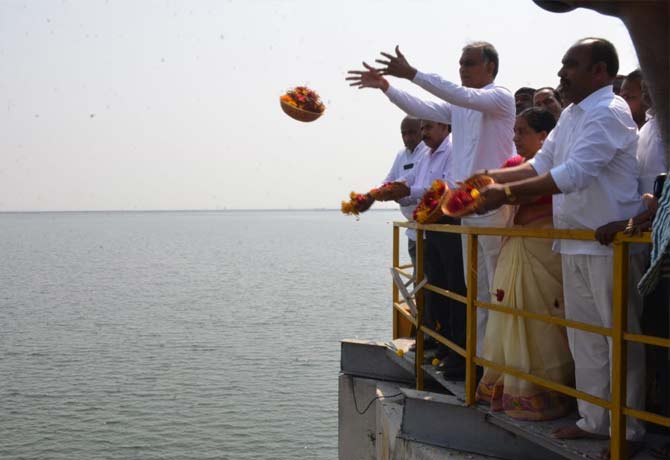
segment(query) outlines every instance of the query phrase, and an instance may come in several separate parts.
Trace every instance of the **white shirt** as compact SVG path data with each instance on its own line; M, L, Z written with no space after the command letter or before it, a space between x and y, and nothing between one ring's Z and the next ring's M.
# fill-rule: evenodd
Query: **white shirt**
M638 170L636 156L637 138L637 126L633 120L627 103L620 96L614 96L611 84L594 92L577 104L572 104L563 111L558 123L545 141L541 150L529 162L540 176L548 171L562 194L553 196L553 219L555 228L594 230L609 222L627 219L636 215L642 210L642 202L638 193ZM566 240L554 242L554 249L564 254L610 255L613 248L596 242Z
M405 112L418 118L451 124L453 135L454 164L450 176L455 180L462 181L471 176L477 170L499 168L515 151L513 143L513 130L516 114L514 97L508 89L490 84L480 89L468 88L443 79L438 75L418 72L412 82L446 102L424 101L396 88L389 87L385 94L391 101Z
M416 170L421 160L431 150L421 141L414 149L413 151L410 151L406 148L398 152L394 162L389 172L384 181L384 183L401 181ZM415 206L402 206L401 204L400 209L402 213L407 219L412 220L412 214Z
M457 184L448 181L449 173L453 168L453 160L451 134L443 140L443 141L437 149L433 150L429 149L414 172L405 177L405 181L410 189L410 195L399 200L399 203L404 206L416 206L426 191L436 179L444 180L451 188Z
M405 179L408 175L413 173L418 167L419 163L430 150L422 141L411 151L405 148L397 153L394 163L384 181L384 183L401 181ZM413 212L416 204L406 205L407 206L400 205L400 210L404 217L413 222ZM405 233L408 238L412 240L416 240L416 231L413 229L407 229Z
M637 158L640 170L639 185L639 194L652 193L654 181L658 174L668 172L668 166L664 146L657 123L656 118L651 116L639 131L639 138L637 152Z

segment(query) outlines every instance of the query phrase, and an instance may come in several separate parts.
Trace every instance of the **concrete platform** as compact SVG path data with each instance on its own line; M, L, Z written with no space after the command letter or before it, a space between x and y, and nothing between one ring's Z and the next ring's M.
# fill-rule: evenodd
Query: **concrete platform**
M601 460L602 452L609 448L609 440L558 440L552 437L551 433L556 429L563 426L574 424L578 419L578 415L576 411L568 417L543 422L521 421L512 418L500 412L492 412L486 404L478 404L476 409L488 415L490 422L508 431L523 437L566 458L577 460L586 459ZM465 391L464 382L445 379L442 374L431 365L423 365L424 372L463 403L465 399ZM651 453L652 449L658 449L670 441L670 432L668 437L648 434L645 440L645 448L633 458L641 460L658 459ZM414 354L410 353L405 357L413 366L414 360ZM400 339L397 346L407 347L407 339Z
M368 381L369 391L365 399L359 395L360 391L356 388L357 397L367 402L377 398L374 420L374 449L370 447L366 452L374 452L374 456L355 457L352 452L340 453L340 459L363 458L396 460L452 458L474 459L497 458L516 460L600 459L602 453L609 445L609 441L585 440L558 441L550 433L557 427L576 423L577 413L565 418L547 422L524 422L513 419L499 412L491 412L486 404L467 408L464 404L464 382L445 379L432 365L425 365L427 392L416 392L413 387L414 354L406 351L413 341L402 339L390 342L343 341L342 373L340 383L340 402L342 406L343 378L360 380L355 370L362 368L366 377L375 376L380 379ZM633 458L640 460L655 459L651 451L670 441L670 437L649 434L645 440L645 449ZM401 376L401 382L395 383L394 376ZM340 425L341 444L344 427ZM400 348L404 353L396 353Z
M400 385L389 382L341 374L339 378L339 430L338 459L344 460L493 460L497 457L486 456L422 442L407 436L403 429L406 395L403 391L412 391ZM374 404L365 412L365 407L374 399Z

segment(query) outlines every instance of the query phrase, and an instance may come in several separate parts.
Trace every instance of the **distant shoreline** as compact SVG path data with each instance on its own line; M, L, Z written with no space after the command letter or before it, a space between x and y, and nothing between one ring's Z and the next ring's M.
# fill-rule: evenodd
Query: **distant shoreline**
M261 212L340 212L339 208L302 208L300 209L178 209L154 210L150 209L144 210L27 210L5 211L0 211L0 215L7 214L46 214L89 213L200 213L204 212L211 213L238 213ZM398 211L398 208L389 207L383 208L371 209L367 212L375 212Z

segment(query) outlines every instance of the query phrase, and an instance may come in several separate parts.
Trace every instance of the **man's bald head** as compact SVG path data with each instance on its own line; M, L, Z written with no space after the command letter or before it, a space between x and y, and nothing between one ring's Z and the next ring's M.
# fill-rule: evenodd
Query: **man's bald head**
M421 141L421 120L417 118L406 116L401 123L401 133L404 145L409 151L413 151Z
M613 80L617 74L619 65L618 57L615 47L606 39L589 37L579 41L569 48L562 60L562 66L558 73L560 84L567 100L574 103L578 103L595 91L607 85L611 85Z
M591 66L595 65L599 63L604 63L607 73L612 79L616 78L619 68L619 63L618 54L613 44L606 39L593 37L588 37L578 41L574 46L585 46L590 50L591 56Z

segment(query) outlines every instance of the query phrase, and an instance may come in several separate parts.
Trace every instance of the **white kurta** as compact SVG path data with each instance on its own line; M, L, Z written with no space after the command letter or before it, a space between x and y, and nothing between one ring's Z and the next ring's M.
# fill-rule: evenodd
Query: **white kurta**
M469 88L447 81L437 75L418 72L412 82L443 100L438 102L422 100L391 86L385 93L392 102L407 113L418 118L444 123L451 124L453 136L454 166L450 173L455 181L465 180L477 170L498 168L515 153L513 134L516 112L513 95L508 89L492 83L482 88Z
M508 89L492 83L482 88L468 88L446 80L437 75L417 72L413 82L430 93L440 98L440 102L424 101L394 87L389 87L385 94L391 101L407 113L418 118L452 124L454 157L453 168L449 173L449 185L466 179L478 170L500 168L509 157L515 154L513 131L516 115L514 97ZM478 300L489 302L491 298L491 286L503 238L492 236L479 236L478 241ZM513 214L511 207L505 206L489 214L462 218L462 225L480 227L507 227L512 222ZM479 308L477 313L478 333L478 354L481 354L489 310ZM462 235L464 272L467 273L467 235Z
M637 128L626 102L612 93L612 86L606 86L592 93L578 104L571 105L562 114L558 123L545 142L541 151L529 162L540 175L549 172L562 194L554 195L553 206L554 227L558 228L594 230L605 223L627 219L639 213L643 207L637 187L638 172L636 156ZM612 248L595 242L562 240L553 246L562 253L565 310L566 318L608 328L612 326L612 307L613 263ZM611 340L600 335L569 328L568 337L575 364L576 388L604 399L610 399ZM645 392L644 381L644 347L640 344L628 343L627 406L643 409ZM607 410L580 400L578 404L581 419L576 423L582 430L603 435L609 435L609 414ZM628 303L628 332L639 332L640 303L631 296ZM644 434L644 427L639 420L629 417L627 425L627 439L639 440ZM631 263L631 276L640 276L638 264Z

